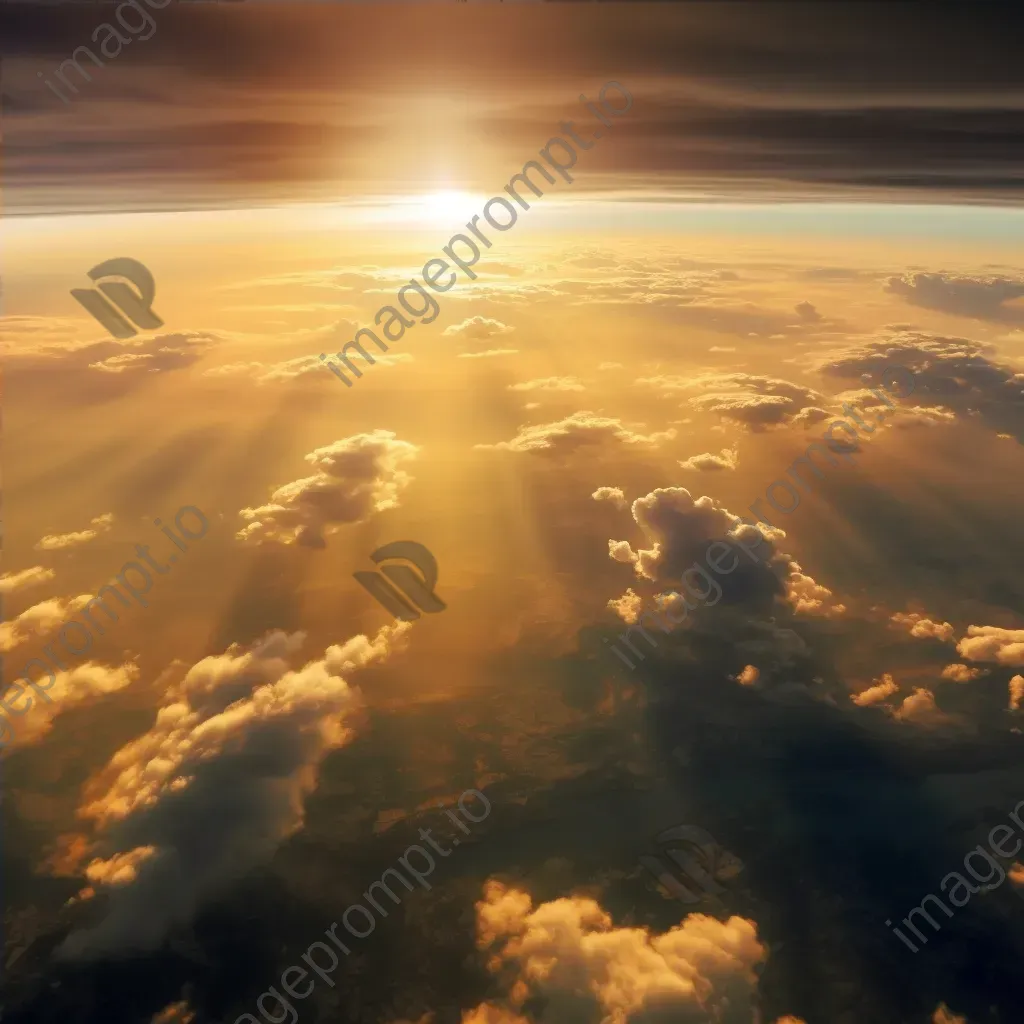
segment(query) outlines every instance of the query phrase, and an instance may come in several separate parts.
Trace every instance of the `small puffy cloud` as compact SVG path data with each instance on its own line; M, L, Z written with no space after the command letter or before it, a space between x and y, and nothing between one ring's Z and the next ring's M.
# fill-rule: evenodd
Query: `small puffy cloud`
M679 465L684 469L708 472L712 471L735 470L738 465L738 449L735 445L733 448L723 448L719 454L707 453L696 455L685 461L679 461Z
M946 724L952 721L952 717L941 711L935 703L934 694L926 688L916 687L911 695L904 699L894 716L901 720L925 726L934 726Z
M1009 697L1009 702L1008 709L1012 711L1019 710L1024 699L1024 676L1018 675L1013 676L1009 681L1008 687Z
M661 441L675 438L675 429L645 435L637 433L627 427L618 419L601 416L589 411L579 411L561 420L549 423L523 427L511 441L474 445L476 449L558 454L568 454L588 445L599 445L614 441L626 444L658 445Z
M114 519L113 513L107 513L94 518L89 523L95 528L58 535L48 535L43 537L34 545L35 549L44 551L61 550L82 545L93 540L101 533L105 533L111 530Z
M1024 630L1013 630L990 626L972 626L968 627L967 636L958 642L957 651L961 658L971 661L989 661L1008 666L1024 666Z
M464 338L470 340L479 341L510 333L515 329L498 320L480 316L474 316L456 324L451 325L444 330L443 335Z
M33 605L14 618L0 622L0 652L7 652L32 637L46 634L65 621L73 611L85 606L92 599L92 595L86 594L71 599L53 598Z
M815 323L822 320L821 315L813 304L807 301L799 302L794 308L801 320L807 323Z
M941 1003L935 1011L932 1018L932 1024L968 1024L967 1018L953 1013L945 1003Z
M36 566L19 572L9 572L0 576L0 595L13 593L19 590L43 584L53 579L56 575L54 570L40 566Z
M803 409L792 418L791 423L795 426L801 426L806 429L830 418L830 414L824 409L814 406L808 406Z
M477 904L477 943L488 955L488 968L502 979L503 997L478 1006L463 1016L462 1024L511 1024L534 1018L528 1007L538 999L557 1006L568 998L592 1004L586 1018L615 1024L644 1019L686 1020L699 1024L728 1020L753 1020L758 968L766 956L766 948L758 941L755 923L735 915L724 921L694 913L662 934L643 927L615 927L609 914L593 899L574 895L534 906L529 894L492 880L485 883L483 899Z
M643 606L643 599L630 588L619 598L607 601L607 607L626 623L631 625L638 620Z
M884 673L880 680L874 682L871 686L857 694L851 695L851 701L860 706L870 706L884 701L898 691L898 687L890 673Z
M966 683L988 673L984 670L972 668L962 664L951 664L944 667L941 674L941 678L947 680L959 683Z
M832 404L838 408L845 404L851 404L861 408L880 410L888 414L897 408L891 400L887 402L880 398L878 393L868 388L858 388L843 391L832 396ZM879 388L879 393L884 394Z
M266 505L241 510L239 515L248 522L236 535L243 542L259 544L271 542L321 548L326 545L325 536L344 524L360 522L375 512L397 507L399 496L412 480L402 467L417 456L419 447L398 439L393 432L379 429L369 433L357 434L313 451L304 457L316 470L315 474L278 487Z
M624 510L628 504L622 488L604 486L596 489L591 496L595 501L612 503L617 510Z
M600 371L607 371L619 369L624 369L623 364L616 362L611 362L607 361L599 364L597 368Z
M196 1015L186 1000L182 1000L170 1004L152 1017L150 1024L191 1024Z
M257 377L266 371L268 365L257 361L241 361L214 366L203 371L202 376L211 378L248 376ZM301 357L306 360L311 357ZM317 359L317 364L321 362Z
M123 689L138 678L138 668L132 661L116 667L89 661L66 671L57 671L55 680L46 691L49 701L39 696L34 689L28 688L16 698L9 689L4 698L25 712L11 719L13 738L8 745L8 749L34 744L49 732L54 719L77 705L88 703L101 696Z
M786 581L786 599L797 614L801 614L831 618L841 615L846 612L846 605L829 603L833 592L827 588L815 582L813 578L802 573L800 565L794 561L790 563L791 574Z
M900 407L895 410L896 415L892 425L898 429L912 429L918 427L933 427L956 422L957 417L954 412L941 406L915 406L911 407Z
M744 423L752 427L761 427L784 422L792 410L792 405L784 396L738 392L718 392L690 399L690 403L699 411L716 413L725 418Z
M890 621L895 624L907 627L910 635L919 638L928 638L948 642L952 641L954 633L954 627L948 622L936 622L918 613L903 613L897 612L890 617Z
M627 541L617 541L609 539L608 544L609 556L612 560L629 564L636 564L638 556Z
M746 665L736 677L736 681L742 685L752 685L757 682L760 677L760 671L755 665Z
M84 872L87 879L96 886L104 885L113 886L128 884L136 880L139 866L156 852L155 846L136 847L124 853L116 854L107 859L96 858L87 864Z
M536 390L551 391L582 391L586 389L583 384L577 377L569 376L563 377L551 377L527 381L507 386L510 391L532 391Z

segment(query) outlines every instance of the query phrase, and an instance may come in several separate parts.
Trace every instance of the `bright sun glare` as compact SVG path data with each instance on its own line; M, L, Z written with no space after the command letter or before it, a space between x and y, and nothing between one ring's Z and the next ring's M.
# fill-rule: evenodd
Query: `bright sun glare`
M426 227L430 229L451 227L453 231L463 225L475 214L480 214L487 200L487 196L456 189L445 189L422 193L409 193L374 196L367 202L337 205L336 211L347 219L355 217L365 222L398 226Z
M452 223L463 222L475 213L479 213L485 200L468 192L456 190L439 190L414 199L408 211L413 219L443 226Z

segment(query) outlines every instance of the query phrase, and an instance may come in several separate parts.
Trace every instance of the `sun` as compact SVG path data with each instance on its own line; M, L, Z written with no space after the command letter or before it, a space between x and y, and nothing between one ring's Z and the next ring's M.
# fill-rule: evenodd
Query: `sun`
M438 190L419 197L413 202L410 212L416 220L441 225L464 222L481 210L485 199L465 191L455 190Z
M363 201L338 204L335 208L339 215L349 222L353 217L361 222L401 228L427 229L448 228L457 229L475 215L480 215L488 197L457 189L439 189L426 192L377 195Z

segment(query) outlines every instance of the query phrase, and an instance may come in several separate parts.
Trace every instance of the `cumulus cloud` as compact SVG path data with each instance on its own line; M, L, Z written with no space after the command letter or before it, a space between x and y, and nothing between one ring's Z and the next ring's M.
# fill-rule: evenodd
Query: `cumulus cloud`
M892 393L903 399L893 423L909 426L936 425L950 422L954 414L979 416L988 426L1000 433L1011 432L1019 438L1024 434L1024 407L1021 402L1024 379L1012 369L998 364L988 357L992 347L962 338L952 338L899 329L884 339L837 353L818 367L825 376L866 379L888 386L894 385ZM941 397L943 405L911 407L905 401L912 395L921 397L927 394ZM892 371L891 367L902 367L905 372Z
M446 336L459 337L475 341L481 341L513 332L514 328L498 320L480 316L473 316L457 324L450 325L442 332Z
M984 670L972 668L962 664L951 664L944 667L941 674L941 678L958 683L967 683L988 673Z
M952 722L953 718L940 710L935 701L934 694L926 688L915 687L911 695L905 699L895 713L895 717L902 720L925 726L938 726Z
M664 376L638 379L637 384L644 384L665 392L684 391L702 389L705 393L689 399L689 403L700 411L716 413L725 418L744 425L753 430L760 430L788 422L800 414L803 408L823 403L825 397L809 388L781 379L743 373L705 374L694 377Z
M484 1003L463 1014L461 1024L531 1024L529 1019L511 1011L489 1003Z
M684 469L700 471L711 471L734 470L738 467L738 446L730 448L723 448L719 454L707 453L696 455L685 461L679 461L679 465Z
M527 381L507 386L510 391L531 391L535 390L554 391L581 391L585 390L583 383L577 377L569 376L562 377L551 377Z
M791 424L795 426L800 426L807 429L829 418L830 414L824 409L814 406L808 406L803 409L792 418Z
M813 578L803 573L799 564L795 562L790 562L790 574L786 581L786 599L797 614L801 614L825 617L836 617L846 612L846 605L830 603L833 591L815 582Z
M731 513L708 495L695 499L686 488L658 488L634 501L632 507L633 518L645 536L649 547L634 550L627 541L609 541L609 554L614 560L632 563L637 577L676 590L688 571L696 572L702 582L691 581L693 591L706 591L707 603L714 605L713 592L720 586L728 602L748 602L768 611L775 597L784 594L784 581L790 570L789 556L776 550L773 544L786 535L763 524L759 529ZM728 575L711 577L705 561L709 547L715 540L727 547L740 545L757 555L757 563L740 554L741 568ZM704 565L703 571L694 568Z
M355 670L386 657L409 627L403 623L382 629L371 639L360 634L293 671L288 664L303 644L304 635L273 631L247 649L233 643L223 654L203 658L168 688L151 729L121 748L88 785L78 815L95 830L87 878L107 892L96 922L71 934L59 950L65 958L84 958L157 947L170 928L189 919L201 902L227 880L269 858L280 841L302 825L304 798L315 788L322 758L351 740L363 700L345 678Z
M1024 308L1007 304L1024 296L1024 281L995 276L987 277L958 276L941 273L913 273L889 278L885 291L898 295L914 306L975 319L1006 323L1024 323Z
M898 687L890 673L884 673L880 680L874 682L871 686L857 694L851 695L851 701L860 706L870 706L884 701L897 692Z
M1008 709L1012 711L1019 710L1024 699L1024 676L1018 675L1013 676L1009 681L1008 686L1009 700Z
M529 894L491 880L485 884L483 899L477 905L477 945L488 954L488 969L501 977L506 993L501 1000L484 1003L463 1016L463 1024L506 1024L533 1019L530 1002L540 996L557 1018L565 1016L572 1005L578 1015L584 1002L592 1008L587 1018L617 1024L649 1018L747 1024L755 1018L756 968L766 959L766 949L758 940L754 922L734 915L724 922L696 913L662 934L643 927L616 927L608 913L593 899L575 895L534 906Z
M957 417L954 412L941 406L913 406L911 407L898 407L895 411L895 417L892 426L898 429L911 429L917 427L933 427L956 422Z
M105 860L97 858L87 864L84 872L87 879L96 886L116 886L129 884L137 879L139 866L156 853L155 847L145 846L136 848L125 853L117 854Z
M7 652L34 636L44 635L66 620L72 612L84 607L92 599L92 595L86 594L71 599L53 598L33 605L14 618L0 623L0 652Z
M6 359L13 370L42 369L85 370L116 375L124 375L163 372L187 368L195 363L220 340L218 335L205 331L182 331L134 338L122 341L107 340L81 345L73 342L66 344L46 344L31 348L21 348L8 354Z
M629 587L620 598L608 600L607 607L628 624L633 624L638 620L643 606L643 599Z
M620 562L634 564L637 560L637 555L627 541L617 541L609 539L608 544L609 556L614 560Z
M742 685L752 685L757 682L760 677L760 671L755 665L746 665L736 677L736 681Z
M14 694L14 686L6 690L5 699L24 713L12 717L11 726L12 738L4 749L9 750L34 744L49 732L55 718L76 706L88 703L101 696L122 689L138 679L138 668L133 661L115 667L89 661L66 671L58 671L54 681L45 692L49 701L39 695L34 689L26 688L23 693Z
M58 535L47 535L41 538L34 546L36 550L61 550L82 545L93 540L101 533L110 532L115 517L111 512L94 518L89 523L95 528Z
M150 1024L191 1024L195 1017L195 1013L191 1008L187 1000L181 1000L170 1004L152 1017Z
M821 315L813 304L807 301L802 301L795 306L795 310L801 320L807 323L815 323L822 320Z
M948 642L952 641L954 633L954 627L948 622L936 622L918 613L905 613L897 612L890 617L890 621L897 625L906 626L911 636L918 638L928 638Z
M358 434L317 449L304 457L316 470L315 474L278 487L266 505L241 510L239 515L248 522L236 535L243 542L259 544L271 542L321 548L326 544L325 537L343 525L365 520L371 513L397 507L399 496L413 479L401 468L418 454L419 447L398 439L393 432L379 429L369 433Z
M596 489L591 496L595 501L612 503L617 510L624 510L628 504L622 488L604 486Z
M935 1011L932 1018L932 1024L968 1024L966 1017L955 1014L951 1011L945 1003L941 1003Z
M637 433L627 427L618 419L601 416L588 411L579 411L561 420L545 424L521 427L518 434L511 441L474 445L476 449L557 454L569 454L587 445L599 445L614 441L626 444L657 445L662 441L674 438L677 432L673 429L646 435Z
M56 575L54 570L40 566L36 566L19 572L9 572L0 576L0 595L13 593L19 590L43 584L53 579Z
M958 642L957 651L961 658L971 661L989 661L1008 666L1024 666L1024 630L1013 630L992 626L972 626L968 627L967 636Z

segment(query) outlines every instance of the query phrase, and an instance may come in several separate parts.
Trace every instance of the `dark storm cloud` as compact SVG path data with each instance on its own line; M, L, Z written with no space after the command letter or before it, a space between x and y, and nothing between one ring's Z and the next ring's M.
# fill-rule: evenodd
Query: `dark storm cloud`
M132 42L66 108L39 82L104 20L104 6L12 7L0 11L10 206L26 208L29 182L39 205L87 204L90 187L117 171L125 205L141 202L158 181L163 202L195 203L208 199L215 184L234 198L318 193L358 176L346 161L356 147L421 138L423 114L404 126L373 122L368 105L383 97L459 93L487 102L466 106L464 127L488 142L529 145L572 113L569 105L613 70L637 98L628 123L617 124L617 145L593 151L593 171L635 174L663 188L701 183L723 190L882 190L1016 199L1024 182L1024 74L1014 42L1021 17L1001 5L939 6L924 13L918 5L646 4L638 18L636 5L404 6L396 60L377 43L394 38L393 6L174 4L155 13L158 29L150 40Z

